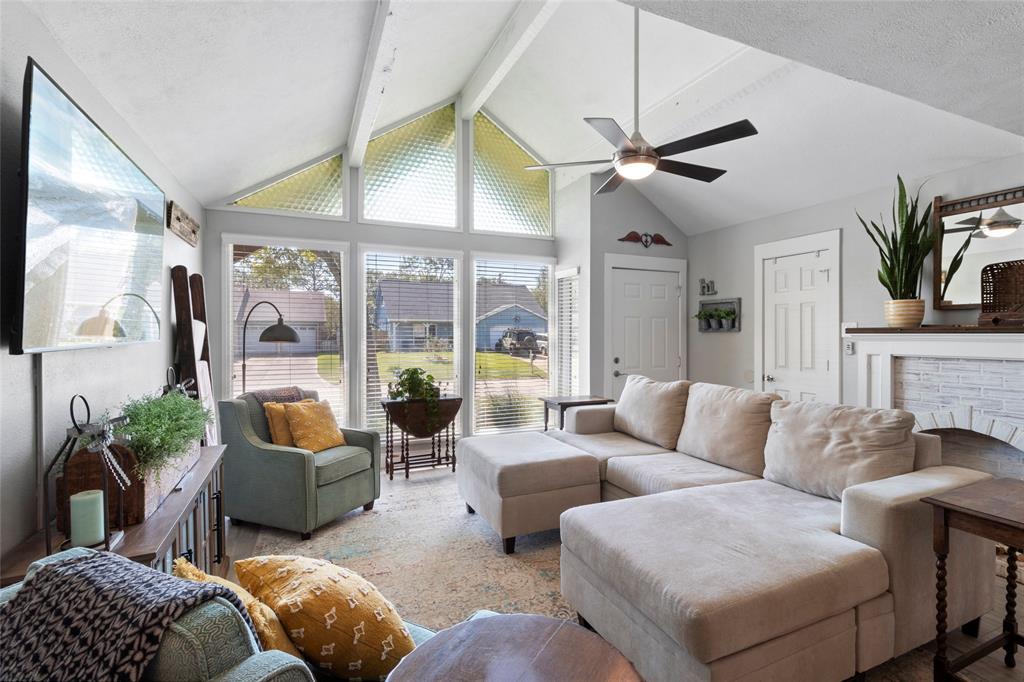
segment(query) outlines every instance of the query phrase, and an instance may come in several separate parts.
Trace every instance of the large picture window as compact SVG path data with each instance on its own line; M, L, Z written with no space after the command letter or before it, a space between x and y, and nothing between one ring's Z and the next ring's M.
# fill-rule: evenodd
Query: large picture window
M366 428L384 429L384 414L379 401L387 396L388 382L395 382L396 374L405 368L418 367L432 375L446 393L459 395L458 346L458 260L454 257L410 255L395 253L367 252L364 263L366 299L365 380L363 395L363 421Z
M543 425L543 407L539 398L550 393L548 337L550 266L544 263L477 259L474 264L475 334L474 408L473 421L475 433L481 433L538 428Z
M344 362L342 293L343 271L343 254L338 251L272 246L235 244L231 246L230 334L232 395L250 391L295 385L308 390L317 390L320 399L329 401L339 423L345 423L347 415ZM295 343L265 343L258 340L264 329L278 321L278 310L285 323L298 333L299 341ZM243 388L243 340L245 348L245 379ZM249 319L244 336L243 329L247 315Z
M537 236L551 235L551 208L549 171L525 171L524 167L539 162L483 113L476 113L473 122L473 226L475 230L501 232Z
M448 105L383 134L369 141L363 167L364 200L363 217L368 220L448 227L457 226L456 134L454 105Z

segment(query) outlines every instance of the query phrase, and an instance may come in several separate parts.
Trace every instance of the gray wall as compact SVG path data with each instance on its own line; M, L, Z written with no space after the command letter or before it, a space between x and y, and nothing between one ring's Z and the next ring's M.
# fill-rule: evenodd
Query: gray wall
M754 348L754 245L838 228L842 230L842 263L841 320L865 326L884 326L883 303L888 296L877 280L878 252L856 219L855 210L867 218L891 214L892 188L886 187L839 200L689 237L689 308L695 310L699 299L697 282L700 277L715 280L719 297L742 297L742 332L710 335L697 332L696 320L689 319L689 373L691 379L747 387L753 386ZM926 203L937 195L952 198L994 191L1024 184L1024 155L1017 155L930 177L920 195ZM923 294L926 300L926 324L976 322L977 311L938 312L931 309L931 258L925 266ZM844 355L843 402L854 402L856 393L856 358ZM909 190L915 191L926 178L905 179Z
M2 194L4 322L0 346L0 489L0 552L9 549L34 531L36 522L36 460L34 440L35 418L33 407L32 357L8 355L11 268L9 263L14 254L9 241L18 224L20 187L18 175L23 78L27 57L31 55L166 193L167 199L179 202L192 215L202 222L204 209L179 183L65 54L42 23L24 4L7 1L0 3L0 184ZM169 284L164 293L162 321L163 338L160 342L123 348L57 352L43 355L44 452L49 460L56 452L68 425L67 404L72 395L80 392L88 398L95 416L131 397L162 387L166 368L172 361L172 318ZM200 252L167 232L164 259L166 265L183 264L195 272L201 266ZM197 151L182 149L184 154Z

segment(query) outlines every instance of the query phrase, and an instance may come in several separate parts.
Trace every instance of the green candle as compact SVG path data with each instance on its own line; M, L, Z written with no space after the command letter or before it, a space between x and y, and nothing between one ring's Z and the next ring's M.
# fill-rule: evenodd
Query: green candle
M104 542L105 534L103 512L103 494L101 490L86 490L70 496L71 546L92 546Z

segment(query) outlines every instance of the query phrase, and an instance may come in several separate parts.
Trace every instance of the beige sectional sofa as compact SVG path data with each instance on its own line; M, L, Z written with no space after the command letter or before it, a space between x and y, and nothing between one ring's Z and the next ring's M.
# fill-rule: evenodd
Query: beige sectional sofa
M626 456L604 453L613 440L634 453L652 445L616 428L616 405L570 409L564 430L550 435L606 461L602 471L602 503L570 509L561 516L561 577L563 594L587 622L622 651L647 680L843 680L934 639L934 556L931 549L931 510L919 498L986 479L986 473L941 465L940 438L912 432L913 416L896 410L873 410L783 401L778 396L700 383L689 386L675 449ZM951 627L966 623L991 608L995 553L990 542L956 531L950 556Z
M934 638L934 556L931 549L931 510L919 498L989 478L985 473L943 465L937 436L912 433L913 419L908 413L782 401L779 396L708 384L661 384L632 376L618 404L569 409L564 430L546 434L572 449L564 451L579 465L581 452L596 460L602 504L566 503L561 518L561 591L583 619L627 656L649 682L688 680L845 680ZM975 619L991 608L995 550L990 542L952 530L948 570L951 628ZM519 449L516 436L505 436L503 447L511 453ZM533 527L551 523L533 516Z

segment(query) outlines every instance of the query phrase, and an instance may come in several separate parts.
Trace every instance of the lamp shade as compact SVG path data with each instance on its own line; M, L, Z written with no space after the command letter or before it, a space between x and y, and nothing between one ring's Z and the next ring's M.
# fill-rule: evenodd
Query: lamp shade
M277 322L269 326L262 331L259 338L259 342L282 343L298 343L300 340L298 333L290 326L283 322L283 318L279 316Z
M119 321L112 317L105 307L94 316L83 321L77 329L77 334L81 336L95 338L124 338L126 335L125 331Z

